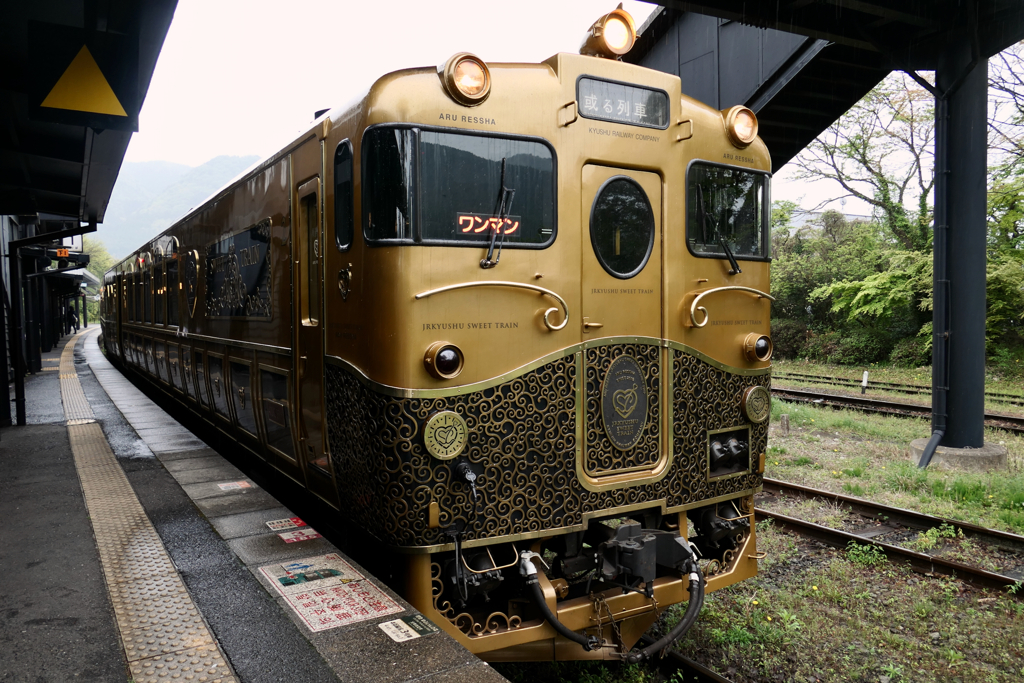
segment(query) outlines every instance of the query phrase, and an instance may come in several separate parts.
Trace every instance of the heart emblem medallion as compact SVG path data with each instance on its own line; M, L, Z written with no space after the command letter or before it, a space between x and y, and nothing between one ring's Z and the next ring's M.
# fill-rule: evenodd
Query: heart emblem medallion
M457 413L453 411L442 411L433 414L427 421L423 429L423 437L424 445L429 453L440 460L448 460L456 457L465 449L468 439L468 428L464 419Z
M612 402L615 412L623 419L628 418L637 406L637 393L635 384L632 388L625 390L621 390L615 391L612 395Z
M454 443L458 436L458 431L457 427L453 425L442 427L438 427L434 432L434 436L438 444L439 444L444 448L448 448Z
M612 361L605 372L601 390L601 413L605 433L614 448L624 451L634 448L648 430L647 426L649 396L646 378L637 359L629 355L621 355Z

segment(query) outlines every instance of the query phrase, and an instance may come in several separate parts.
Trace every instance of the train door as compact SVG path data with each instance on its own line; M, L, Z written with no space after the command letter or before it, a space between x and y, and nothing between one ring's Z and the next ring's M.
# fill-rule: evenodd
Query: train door
M582 170L581 243L581 306L583 351L582 386L586 409L586 423L580 474L595 484L621 485L624 476L628 481L663 469L663 394L665 390L662 340L662 183L658 174L596 165L585 165Z
M662 244L661 231L661 180L657 174L587 164L583 167L582 190L582 260L581 293L583 340L621 336L662 338L661 321Z
M298 149L292 155L293 198L292 203L292 235L294 338L293 353L297 427L298 457L308 488L328 500L336 499L325 439L323 386L324 370L323 307L323 226L322 157L320 141L313 140Z

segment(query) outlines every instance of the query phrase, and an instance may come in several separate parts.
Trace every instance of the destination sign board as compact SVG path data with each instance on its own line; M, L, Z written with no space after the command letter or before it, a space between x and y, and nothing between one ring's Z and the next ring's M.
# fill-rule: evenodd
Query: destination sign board
M586 118L652 128L667 129L670 111L668 95L665 91L589 77L580 77L577 82L577 107L580 115Z

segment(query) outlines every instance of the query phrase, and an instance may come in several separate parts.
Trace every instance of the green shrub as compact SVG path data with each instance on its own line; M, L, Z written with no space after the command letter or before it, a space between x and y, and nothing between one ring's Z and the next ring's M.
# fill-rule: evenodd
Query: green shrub
M852 562L866 566L875 566L887 562L887 557L881 548L872 544L859 544L855 541L850 541L847 548L847 557Z
M828 331L819 334L811 333L805 345L804 352L810 359L823 362L830 362L829 359L835 356L838 348L839 338L839 333L832 331Z
M927 366L931 364L931 355L927 339L915 336L901 339L896 342L890 355L890 362L899 367L912 368Z
M1005 378L1024 378L1024 348L995 347L992 351L987 363L995 373Z
M807 325L799 321L788 319L771 319L771 336L774 347L774 355L779 358L788 359L794 359L801 355L807 340Z
M877 362L885 358L889 350L889 345L884 335L866 330L856 330L851 332L831 331L811 336L805 347L805 352L808 357L821 362L844 365L859 365Z

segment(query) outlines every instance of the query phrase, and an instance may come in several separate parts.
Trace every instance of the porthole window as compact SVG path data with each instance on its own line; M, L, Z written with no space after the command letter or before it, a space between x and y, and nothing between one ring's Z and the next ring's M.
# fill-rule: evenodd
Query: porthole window
M617 176L607 180L598 192L591 209L590 226L591 241L596 257L604 269L614 277L622 279L632 278L643 270L653 249L655 233L655 224L652 206L645 192L635 180L624 176Z

